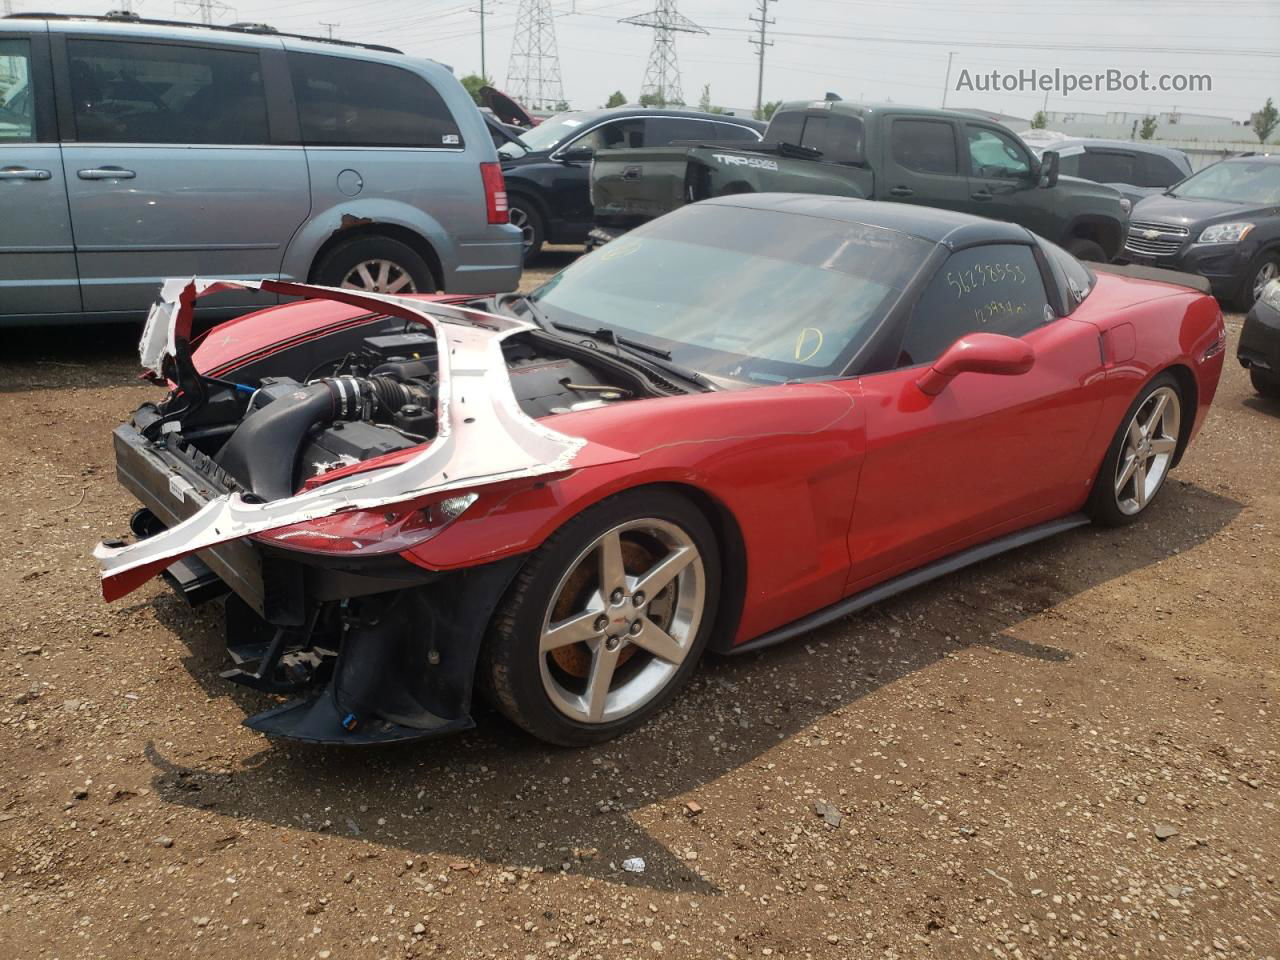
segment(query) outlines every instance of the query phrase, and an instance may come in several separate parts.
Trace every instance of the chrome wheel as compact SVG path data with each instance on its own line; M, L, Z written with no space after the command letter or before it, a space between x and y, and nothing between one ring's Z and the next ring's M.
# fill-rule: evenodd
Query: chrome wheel
M392 261L384 259L374 259L358 263L344 277L340 285L343 288L387 294L412 294L418 291L411 275L400 265Z
M646 705L671 682L694 645L703 618L706 582L703 560L692 538L673 522L652 518L627 521L605 532L580 553L561 578L543 617L538 655L544 692L559 712L582 723L600 724L623 719Z
M1253 301L1257 302L1261 297L1264 289L1270 281L1280 276L1280 264L1274 261L1267 261L1261 267L1256 274L1252 289Z
M1135 413L1127 429L1123 449L1117 462L1114 488L1117 506L1122 513L1131 516L1142 511L1159 490L1168 473L1177 445L1180 426L1180 401L1177 392L1170 386L1161 386L1150 394Z
M512 206L509 210L509 222L521 230L523 247L526 252L530 250L536 238L534 228L526 211L519 207Z

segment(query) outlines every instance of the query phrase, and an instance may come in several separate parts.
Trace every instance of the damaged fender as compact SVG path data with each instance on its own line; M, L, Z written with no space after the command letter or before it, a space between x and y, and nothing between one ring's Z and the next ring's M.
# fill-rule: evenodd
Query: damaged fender
M421 497L518 479L556 475L584 467L631 459L635 455L559 433L528 417L518 406L500 349L504 338L536 328L528 322L441 303L275 280L242 281L194 279L165 281L159 302L151 309L140 344L141 364L155 377L167 376L166 370L188 353L194 304L201 297L229 289L259 290L309 299L330 299L426 325L437 339L439 395L436 437L409 459L395 465L363 471L280 500L252 503L237 492L217 497L180 524L125 547L99 544L93 552L101 571L103 597L109 601L123 597L180 558L218 544L349 511L380 508Z

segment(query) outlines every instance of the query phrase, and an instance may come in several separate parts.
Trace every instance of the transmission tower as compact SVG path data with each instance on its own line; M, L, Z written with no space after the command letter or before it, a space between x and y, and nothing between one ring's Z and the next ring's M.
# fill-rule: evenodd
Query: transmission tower
M213 25L215 15L220 16L225 15L231 12L231 8L218 0L179 0L175 5L175 10L179 8L198 14L201 23L208 25Z
M759 25L759 38L748 38L748 42L757 47L759 60L757 94L755 114L758 119L762 119L764 66L766 49L773 45L773 41L766 41L767 27L774 24L775 20L769 18L767 14L768 4L777 0L758 0L758 8L759 16L749 16L749 20Z
M654 36L641 90L641 96L655 96L658 105L684 103L679 66L674 42L676 33L708 34L706 30L678 12L675 0L658 0L658 7L649 13L621 19L621 23L653 28Z
M520 0L516 28L507 75L507 89L514 98L535 109L552 110L564 100L551 0Z

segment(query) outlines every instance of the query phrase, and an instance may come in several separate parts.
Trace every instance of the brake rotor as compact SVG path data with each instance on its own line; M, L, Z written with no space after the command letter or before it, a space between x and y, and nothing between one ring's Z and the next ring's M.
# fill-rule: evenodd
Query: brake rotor
M584 607L587 598L598 588L598 575L593 558L588 558L575 569L566 582L552 610L551 618L553 622L567 619ZM554 663L568 675L585 680L590 672L592 653L585 642L553 649L550 653ZM653 553L641 544L624 538L621 543L624 570L631 575L639 575L652 568L656 559ZM651 618L658 624L667 618L660 613L664 602L669 606L670 584L648 603ZM635 655L638 648L628 643L620 652L618 662L619 668Z

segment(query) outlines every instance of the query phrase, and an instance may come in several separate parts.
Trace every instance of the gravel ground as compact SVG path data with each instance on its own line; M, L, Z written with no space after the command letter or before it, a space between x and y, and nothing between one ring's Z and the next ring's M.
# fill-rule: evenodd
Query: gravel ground
M100 602L90 548L102 536L122 532L133 505L113 479L108 431L154 391L135 382L134 331L81 329L6 335L0 383L0 519L8 547L0 561L0 601L11 637L0 653L0 957L472 958L861 957L1275 957L1280 954L1277 673L1280 548L1280 404L1259 401L1232 360L1205 431L1144 520L1122 532L1084 528L968 570L760 655L708 661L676 706L641 731L603 747L567 752L533 742L487 711L471 735L368 753L275 744L238 725L268 699L225 683L217 609L188 610L157 583L110 607ZM543 274L571 258L561 250L544 260ZM635 856L646 861L642 874L622 869ZM1241 318L1229 318L1232 357Z

